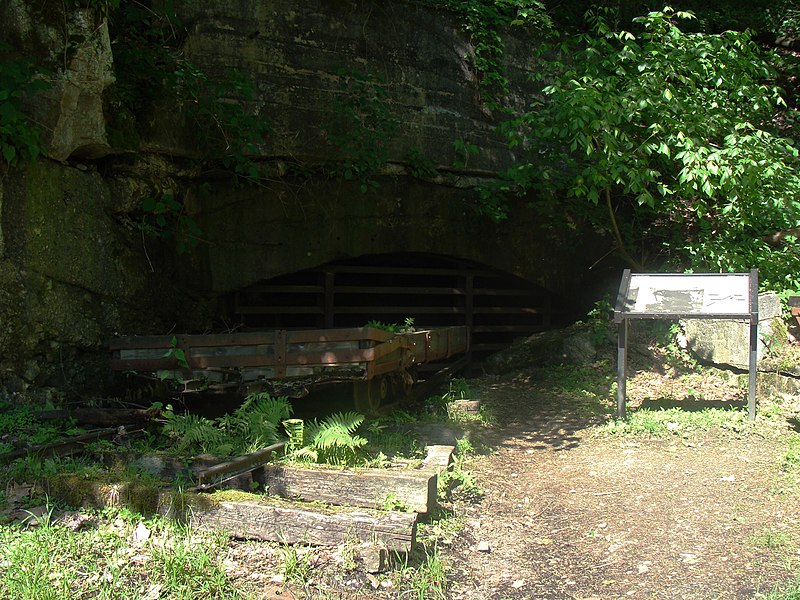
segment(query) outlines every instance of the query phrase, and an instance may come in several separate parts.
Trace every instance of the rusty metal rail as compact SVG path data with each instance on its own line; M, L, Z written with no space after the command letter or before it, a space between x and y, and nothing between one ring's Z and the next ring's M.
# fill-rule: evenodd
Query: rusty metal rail
M800 296L791 296L788 298L788 302L792 315L798 322L800 325Z
M283 441L257 451L211 467L202 471L197 474L198 484L197 491L208 491L227 480L247 472L257 470L261 468L272 459L274 454L284 451L288 442Z

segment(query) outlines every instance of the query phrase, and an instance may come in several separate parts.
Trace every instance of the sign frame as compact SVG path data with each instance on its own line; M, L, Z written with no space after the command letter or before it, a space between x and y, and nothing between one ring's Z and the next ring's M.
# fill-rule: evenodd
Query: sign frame
M748 393L748 420L753 421L756 415L756 388L758 333L758 269L754 268L748 273L704 273L694 274L632 273L630 269L624 270L617 297L614 313L614 321L618 326L617 369L617 418L625 419L626 403L626 377L629 321L647 319L654 320L697 319L744 320L749 322L749 370ZM679 306L671 310L667 302L661 306L654 304L637 307L637 297L631 297L632 285L637 279L645 283L648 279L673 282L676 286L685 285L687 290L674 289L673 293L691 297L691 291L697 290L702 277L706 284L718 278L721 285L726 279L743 278L747 279L746 299L733 299L725 305L726 310L717 311L704 305L698 306Z

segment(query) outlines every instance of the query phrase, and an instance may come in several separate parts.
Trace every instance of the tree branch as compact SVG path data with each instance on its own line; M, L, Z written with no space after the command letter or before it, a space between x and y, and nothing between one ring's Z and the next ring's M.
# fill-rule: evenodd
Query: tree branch
M625 248L618 225L615 213L612 207L610 186L607 186L604 191L612 228L616 242L617 250L622 258L633 268L638 271L644 271L643 266L630 255Z

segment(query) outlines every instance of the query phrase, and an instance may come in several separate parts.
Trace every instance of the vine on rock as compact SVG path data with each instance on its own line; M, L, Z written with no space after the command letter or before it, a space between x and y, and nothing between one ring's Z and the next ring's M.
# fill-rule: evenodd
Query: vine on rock
M332 120L324 127L327 138L343 155L343 159L337 167L337 172L346 180L355 180L359 182L362 194L379 186L375 177L389 157L389 143L398 129L399 122L393 113L389 101L389 97L382 80L376 76L348 69L340 68L336 71L340 79L340 95L334 103Z
M508 92L509 83L504 66L505 47L502 35L509 26L519 26L549 32L552 27L552 22L543 3L539 0L426 0L430 3L440 6L444 6L459 15L462 27L470 35L473 48L472 59L476 70L480 77L481 97L489 109L502 109L502 99Z
M24 99L28 96L47 89L50 85L45 78L48 72L36 67L29 59L11 56L11 47L5 44L0 44L0 154L4 162L10 165L15 165L19 159L28 160L34 159L42 153L41 130L25 112L23 105Z

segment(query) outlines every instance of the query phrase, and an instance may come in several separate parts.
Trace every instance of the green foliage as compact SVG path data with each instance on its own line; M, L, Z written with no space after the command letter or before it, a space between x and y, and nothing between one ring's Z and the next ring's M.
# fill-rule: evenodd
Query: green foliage
M183 27L171 7L171 3L165 3L156 9L140 2L123 2L109 21L109 30L112 41L116 81L109 91L108 97L109 109L105 113L111 118L108 127L110 141L119 147L137 149L139 140L138 121L171 95L167 80L168 74L176 70L179 59L178 48L181 42L179 32L183 31Z
M178 440L178 450L182 451L198 449L202 453L208 452L229 455L232 451L232 447L217 425L213 420L193 414L178 415L170 411L168 406L164 413L166 420L161 431L167 436Z
M303 447L305 432L304 420L300 419L288 419L281 422L287 434L288 438L287 452L292 453Z
M224 566L227 538L220 535L199 535L196 531L174 526L160 518L144 521L141 517L124 510L106 511L93 517L94 526L77 530L59 525L52 508L48 506L43 518L37 519L37 526L0 525L0 597L11 599L121 598L147 598L156 589L158 597L163 599L214 598L238 599L246 597L226 574ZM139 525L145 525L152 535L141 544L133 545L130 540ZM129 560L135 552L137 560Z
M366 327L374 328L396 334L406 332L414 332L414 317L407 317L402 325L395 323L386 323L376 320L371 320L367 322Z
M587 314L587 322L591 329L592 343L596 346L608 343L609 337L613 335L616 328L613 321L614 307L611 303L609 296L606 296L595 302L594 306Z
M304 587L309 583L312 574L313 566L311 562L309 552L301 553L297 547L286 544L282 546L281 552L284 564L284 580L299 586Z
M456 138L452 144L457 156L454 166L459 169L464 170L468 168L470 157L476 155L479 150L478 146L461 138Z
M249 182L258 182L264 177L260 167L253 157L271 130L270 121L258 113L255 87L251 78L235 69L220 76L213 76L187 60L179 50L184 29L169 2L155 8L139 3L123 3L111 21L117 83L113 86L109 99L113 121L110 126L112 141L123 146L135 146L138 136L138 119L154 109L179 111L189 122L194 133L201 159L212 167L220 167Z
M526 114L506 125L511 146L531 157L507 173L505 189L523 191L535 185L555 187L579 202L572 204L600 228L613 234L618 252L636 268L651 257L634 258L627 248L659 242L668 249L666 257L698 270L744 270L758 264L767 287L782 287L793 281L800 268L796 237L790 235L780 248L770 244L768 236L800 226L798 154L791 142L772 133L769 125L776 111L786 107L777 88L769 83L775 72L748 32L727 32L717 35L684 33L677 25L692 15L667 8L636 19L637 31L614 31L600 11L586 15L592 31L540 47L536 74L544 89Z
M85 431L75 426L75 421L71 419L63 419L51 421L41 421L35 416L38 408L19 399L14 402L5 398L0 398L0 441L0 453L11 452L15 447L33 447L51 442L67 435L76 435ZM34 460L41 463L40 459L36 458Z
M442 559L436 546L432 548L425 549L420 558L416 559L413 569L406 563L405 567L398 572L399 581L397 587L406 591L404 595L419 600L443 600L447 599L448 583L446 570Z
M473 48L473 62L480 79L481 96L488 107L493 109L501 108L502 98L508 91L508 82L504 65L505 47L502 36L503 32L511 26L523 27L542 32L549 32L552 23L543 3L538 0L428 0L433 4L446 6L460 16L462 27L470 36Z
M787 444L787 449L784 457L783 464L784 470L796 474L800 474L800 435L797 434L793 434L788 437Z
M185 206L171 194L165 194L158 198L147 197L143 200L142 207L144 213L140 226L144 234L156 238L173 240L177 252L181 254L185 253L196 247L199 242L202 233L199 226L193 217L185 213Z
M178 341L176 336L173 336L171 340L171 348L162 356L165 358L174 358L180 367L185 369L189 369L189 367L184 350L178 347Z
M293 457L298 459L343 466L352 466L356 464L359 450L368 443L367 439L355 433L364 420L364 416L354 412L333 413L321 422L314 420L304 428L305 437L304 446L295 452Z
M404 158L405 162L409 165L412 176L422 179L435 177L439 174L433 161L420 150L416 148L413 148L406 153Z
M15 165L20 160L33 160L42 153L41 131L23 111L23 102L26 97L47 89L50 85L44 77L49 74L42 69L38 68L27 58L14 57L10 55L11 47L0 42L0 157L6 164Z
M456 498L470 502L476 502L484 496L484 492L478 483L476 477L465 466L467 457L474 453L474 448L468 438L462 438L456 441L455 461L449 468L441 473L438 480L438 496L444 500L451 500Z
M286 397L273 398L265 393L256 393L248 396L243 404L231 414L226 415L218 419L221 429L228 435L231 440L239 440L238 444L233 447L237 454L250 453L275 443L279 440L278 425L292 414L292 406Z
M250 453L275 443L279 440L278 425L290 416L292 409L291 405L286 397L271 398L267 393L256 393L248 396L242 405L233 412L216 419L209 419L194 414L176 415L169 406L164 412L165 420L162 430L164 434L177 440L179 451L206 452L222 456L240 455Z
M472 391L468 382L465 378L453 378L449 383L447 395L448 401L469 399L472 395Z
M775 550L786 546L790 544L790 537L787 532L772 528L766 528L760 532L753 534L750 541L756 546Z
M413 509L402 499L398 497L396 493L390 492L385 497L381 506L381 509L386 511L409 512L413 512Z
M367 425L367 429L364 435L368 440L368 444L364 448L365 452L371 457L366 459L365 466L380 468L384 468L390 465L393 459L399 457L406 461L420 461L424 455L423 448L416 437L405 431L395 429L387 426L387 423L397 423L394 413L391 418L386 418L371 420ZM413 422L413 419L405 422Z
M253 157L257 155L259 146L264 142L271 130L271 124L268 119L258 114L256 107L256 90L251 78L238 70L232 70L223 77L212 77L188 61L182 61L168 79L169 85L178 98L181 107L194 121L205 160L219 162L223 167L250 182L258 182L262 177L261 169Z
M631 413L627 421L612 421L600 428L601 433L617 435L632 434L658 437L668 435L683 435L696 431L708 431L712 429L722 429L739 433L752 425L746 421L746 411L707 408L700 411L685 411L679 408L657 410L640 409Z
M332 118L324 127L328 141L338 149L343 158L336 168L337 173L345 179L358 181L361 193L379 187L375 178L389 157L389 145L400 123L392 111L388 94L381 79L374 75L341 68L336 71L340 81L339 96L334 100Z

